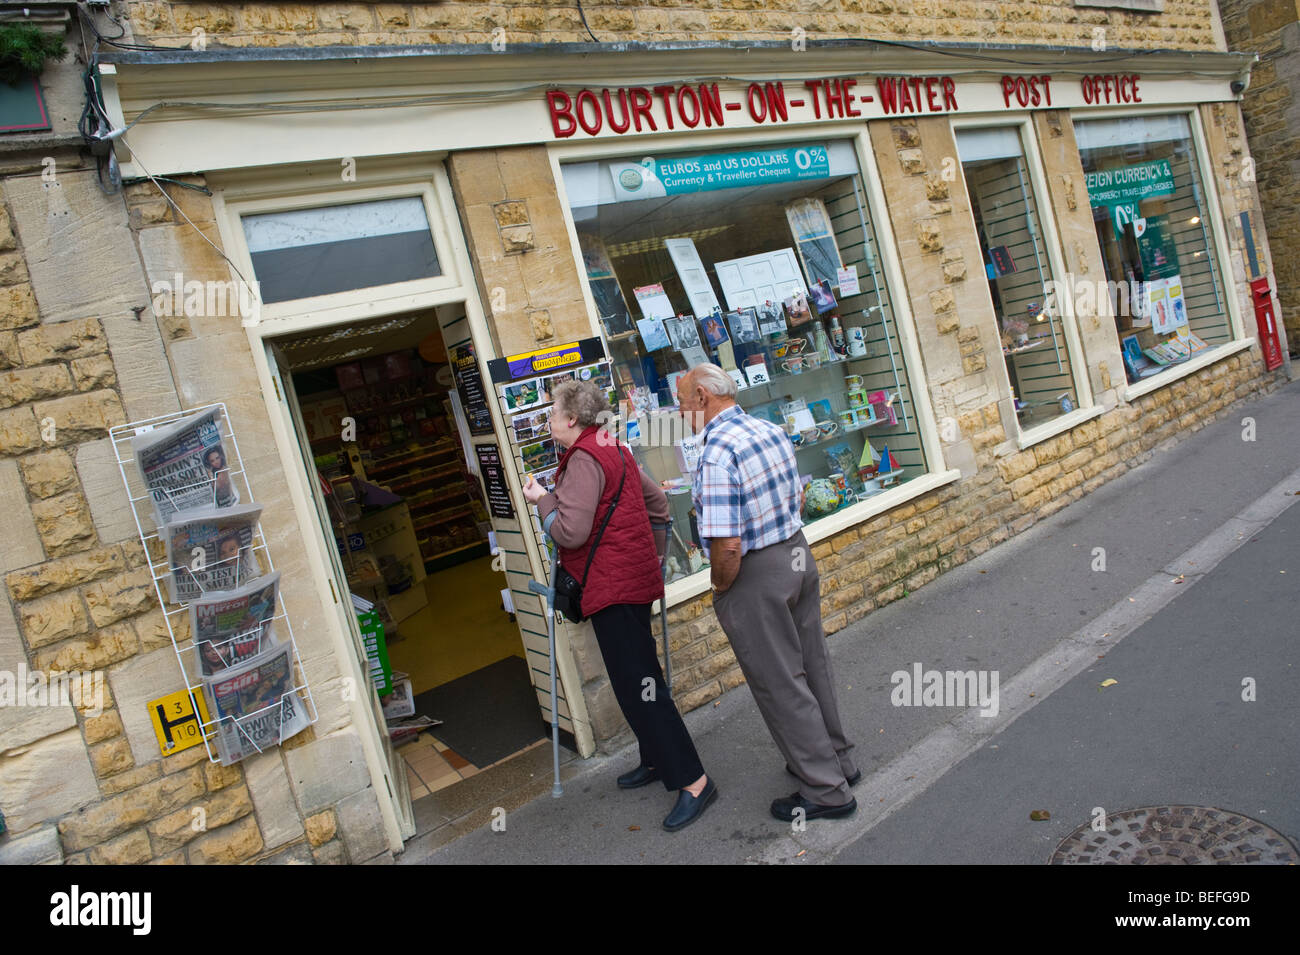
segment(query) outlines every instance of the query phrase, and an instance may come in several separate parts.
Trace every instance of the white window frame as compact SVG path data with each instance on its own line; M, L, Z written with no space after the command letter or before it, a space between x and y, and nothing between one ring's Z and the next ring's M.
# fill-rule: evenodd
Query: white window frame
M961 479L961 471L946 466L908 291L903 274L883 191L865 123L858 121L808 128L758 129L701 135L688 133L638 137L634 140L610 139L567 144L548 143L548 152L575 265L587 310L591 334L604 339L588 284L561 168L562 164L691 149L730 148L790 143L852 140L868 211L876 235L884 281L888 289L920 439L930 471L897 487L883 491L838 513L805 525L804 531L810 543L820 542L920 496ZM670 607L709 590L710 576L707 568L667 584L665 600Z
M1049 190L1031 116L1028 112L1002 116L952 117L951 122L955 143L957 131L964 129L1012 128L1016 130L1032 191L1047 261L1048 279L1062 287L1061 276L1067 275L1060 237L1052 212ZM1070 295L1055 304L1060 312L1064 346L1070 362L1077 400L1076 409L1030 429L1021 428L1013 406L1009 417L1016 422L1018 447L1023 450L1099 416L1104 410L1096 403L1087 371L1087 354L1078 331L1076 315ZM1010 379L1003 358L1002 379L1006 384L1006 394L999 396L999 403L1011 401ZM973 210L968 214L970 231L975 232ZM963 185L970 195L963 168Z
M1241 291L1234 277L1226 267L1231 254L1223 219L1223 208L1217 184L1210 172L1214 167L1206 145L1205 133L1197 103L1146 107L1134 109L1071 110L1070 115L1072 125L1081 121L1168 115L1184 115L1188 120L1197 161L1201 189L1210 218L1210 238L1216 258L1214 265L1227 310L1232 339L1159 374L1133 384L1126 384L1118 389L1124 401L1130 404L1137 398L1184 379L1204 368L1248 349L1256 344L1256 339L1247 333L1241 309Z
M440 197L433 168L424 175L402 175L394 165L375 175L367 174L364 187L344 184L323 189L313 166L296 167L304 176L293 189L284 172L263 178L243 179L226 189L214 189L214 208L221 224L226 252L247 281L257 280L242 223L243 216L340 206L378 200L419 197L422 201L442 275L261 305L259 323L271 326L292 326L293 332L457 301L472 286L457 260L445 216L456 214L452 196ZM330 174L339 175L338 166L329 165ZM285 333L267 330L267 336ZM377 178L391 181L371 184Z

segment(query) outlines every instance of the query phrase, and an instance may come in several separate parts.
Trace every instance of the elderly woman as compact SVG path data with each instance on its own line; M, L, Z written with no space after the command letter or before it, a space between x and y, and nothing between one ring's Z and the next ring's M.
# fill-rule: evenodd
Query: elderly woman
M660 779L668 791L679 790L677 802L662 824L671 832L693 823L717 796L717 786L706 775L692 741L665 685L650 626L652 601L664 597L660 560L649 520L666 522L669 512L665 493L639 468L630 452L599 425L611 414L605 392L592 381L562 383L556 389L549 422L553 439L566 449L558 461L554 493L549 493L529 475L523 496L537 507L543 523L554 512L549 532L559 549L560 564L584 586L581 612L590 617L615 696L640 745L640 765L617 779L621 788L636 788ZM609 518L583 580L592 543L607 513Z

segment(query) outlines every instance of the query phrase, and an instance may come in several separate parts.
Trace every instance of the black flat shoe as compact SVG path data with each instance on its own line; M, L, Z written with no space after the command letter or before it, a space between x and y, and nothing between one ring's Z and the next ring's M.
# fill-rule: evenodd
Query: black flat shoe
M670 832L679 830L692 823L701 816L710 803L718 796L718 789L710 777L699 797L694 797L685 789L680 790L678 800L673 809L663 821L663 828Z
M857 770L852 776L847 777L846 781L850 787L856 786L859 781L860 783L862 776L862 770ZM790 776L797 776L787 763L785 770Z
M641 787L661 779L658 770L652 767L640 765L635 769L617 777L617 786L624 789L632 789Z
M795 792L789 797L778 798L772 802L770 809L773 816L781 821L794 821L796 809L803 809L803 819L808 820L820 817L836 818L853 814L857 808L856 799L851 799L849 803L841 806L829 806L813 803L803 798L799 792Z

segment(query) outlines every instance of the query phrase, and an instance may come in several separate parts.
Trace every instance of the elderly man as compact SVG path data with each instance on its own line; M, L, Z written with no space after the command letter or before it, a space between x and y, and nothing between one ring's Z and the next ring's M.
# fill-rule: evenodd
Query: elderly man
M858 806L849 788L862 777L849 755L853 747L842 730L820 612L819 576L801 526L800 510L801 484L791 441L779 426L747 415L736 403L736 383L716 365L702 364L679 381L677 396L681 415L697 435L699 458L692 487L700 537L711 562L714 607L773 739L786 759L786 769L802 782L798 792L772 801L771 814L781 820L850 815Z

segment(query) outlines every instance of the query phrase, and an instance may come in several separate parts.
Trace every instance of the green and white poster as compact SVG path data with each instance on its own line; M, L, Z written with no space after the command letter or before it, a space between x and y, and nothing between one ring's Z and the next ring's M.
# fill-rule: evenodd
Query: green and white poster
M1125 227L1140 216L1139 205L1142 200L1153 197L1172 196L1176 190L1170 161L1163 159L1150 162L1140 163L1086 173L1086 182L1092 208L1107 207L1117 237L1122 237Z

